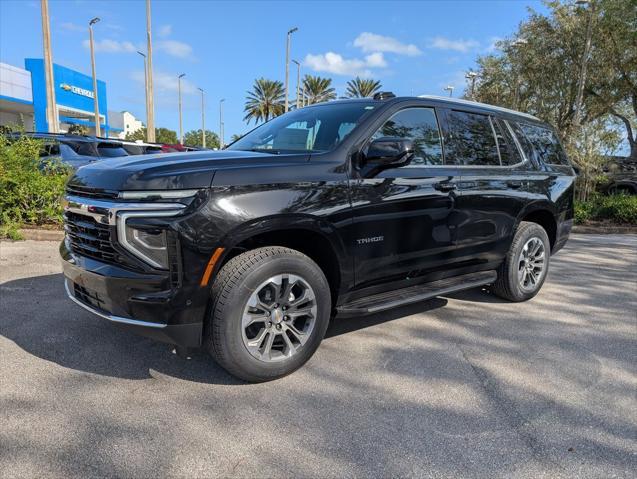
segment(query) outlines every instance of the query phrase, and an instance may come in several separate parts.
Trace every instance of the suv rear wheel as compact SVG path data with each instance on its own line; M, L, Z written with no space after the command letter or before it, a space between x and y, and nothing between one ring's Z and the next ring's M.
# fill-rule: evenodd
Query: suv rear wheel
M547 233L539 224L530 222L521 222L518 227L508 253L498 271L498 277L492 289L495 294L507 300L518 302L527 300L535 296L541 288L548 272L550 256L550 244Z
M311 357L318 347L328 326L331 308L331 299L329 286L321 268L303 253L283 247L263 247L242 254L230 260L220 271L212 287L213 305L206 329L205 340L208 351L221 366L233 375L250 382L259 382L275 379L291 373L300 367Z

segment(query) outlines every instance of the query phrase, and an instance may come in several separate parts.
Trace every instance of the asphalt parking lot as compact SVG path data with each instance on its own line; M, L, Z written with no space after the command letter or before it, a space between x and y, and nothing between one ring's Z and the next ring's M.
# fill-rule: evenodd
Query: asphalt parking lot
M501 302L486 290L474 290L385 314L333 322L319 351L302 370L282 380L258 385L240 384L200 352L189 361L175 357L167 346L129 334L73 305L64 295L56 242L0 243L0 466L3 477L266 477L582 477L634 477L637 466L637 235L575 235L564 250L554 257L549 278L539 296L525 304Z

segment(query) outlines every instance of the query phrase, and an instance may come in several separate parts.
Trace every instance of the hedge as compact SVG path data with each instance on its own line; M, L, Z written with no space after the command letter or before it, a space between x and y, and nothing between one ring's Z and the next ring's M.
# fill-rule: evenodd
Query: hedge
M605 221L613 223L629 225L637 225L637 195L631 195L619 194L609 196L595 195L591 197L585 202L575 201L575 220L576 224L583 224L592 221Z

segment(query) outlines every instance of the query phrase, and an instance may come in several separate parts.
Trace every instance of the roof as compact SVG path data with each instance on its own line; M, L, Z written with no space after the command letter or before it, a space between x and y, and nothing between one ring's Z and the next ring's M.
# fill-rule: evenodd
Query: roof
M506 113L521 116L523 116L536 121L543 121L538 118L530 114L506 108L488 104L464 99L456 99L442 96L432 95L420 95L418 98L430 99L447 103L454 104L472 106L483 108Z

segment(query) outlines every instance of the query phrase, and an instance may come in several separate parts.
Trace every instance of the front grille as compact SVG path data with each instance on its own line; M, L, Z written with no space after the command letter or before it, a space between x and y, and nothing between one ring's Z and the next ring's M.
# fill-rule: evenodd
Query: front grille
M78 186L67 185L66 189L66 193L70 195L98 199L115 199L119 196L117 191L86 187Z
M99 223L92 217L78 214L67 211L64 215L65 217L65 223L64 227L69 241L71 250L76 254L87 257L110 263L115 263L119 260L119 256L113 248L111 243L109 226Z
M103 311L104 307L104 302L100 299L98 294L84 287L77 284L78 283L73 283L74 287L74 294L75 298L82 302L86 304L94 307Z

